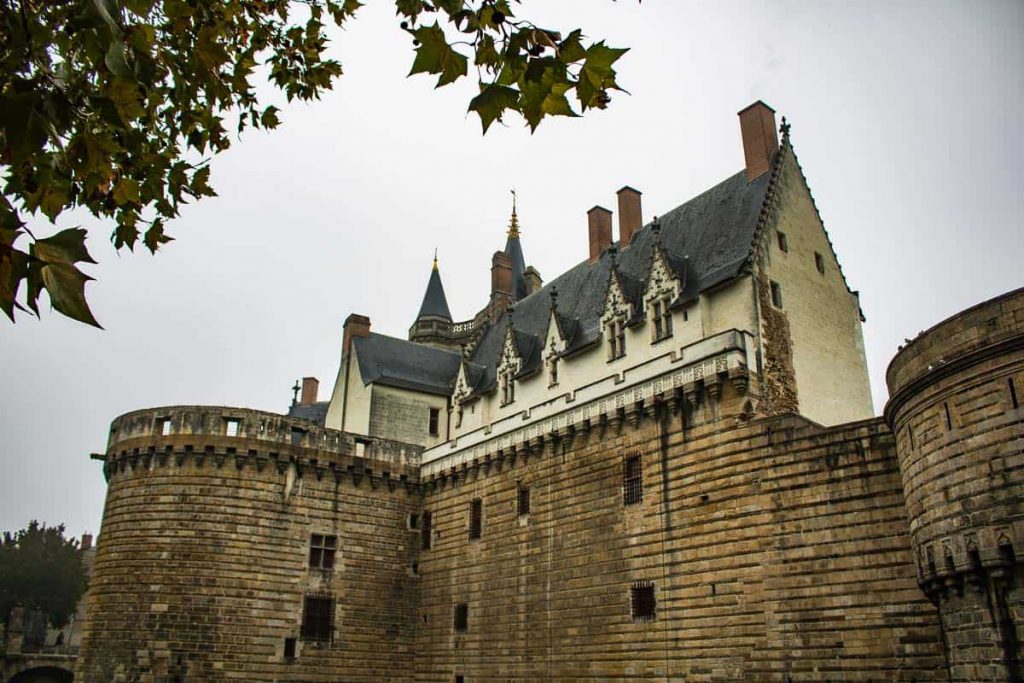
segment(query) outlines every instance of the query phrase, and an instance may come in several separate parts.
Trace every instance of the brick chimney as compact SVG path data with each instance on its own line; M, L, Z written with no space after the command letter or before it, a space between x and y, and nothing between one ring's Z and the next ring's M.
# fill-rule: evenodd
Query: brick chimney
M597 261L603 251L611 245L612 239L612 212L600 206L595 206L588 211L589 249L589 259L591 263Z
M350 349L351 343L353 337L368 337L370 333L371 322L368 317L358 314L353 313L346 318L343 329L343 355L347 355ZM303 397L305 397L305 385L303 388Z
M492 282L492 296L497 293L506 294L512 294L512 260L504 251L496 251L492 258L491 278Z
M92 534L84 533L81 538L80 545L80 550L85 551L91 549L93 541L93 537Z
M642 225L641 192L625 185L617 192L619 219L619 248L623 249L629 245L633 235Z
M319 383L315 377L304 377L302 381L301 398L300 405L307 406L317 403Z
M770 169L772 157L779 147L775 119L775 110L759 100L739 112L740 123L746 166L746 174L748 182L752 182Z

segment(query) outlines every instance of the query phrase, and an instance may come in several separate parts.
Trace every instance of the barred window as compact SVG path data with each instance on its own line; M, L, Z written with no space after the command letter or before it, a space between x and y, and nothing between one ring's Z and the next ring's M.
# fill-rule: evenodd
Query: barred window
M639 504L642 500L642 467L640 454L627 456L623 462L623 501L625 505Z
M520 483L517 487L517 516L522 517L528 515L530 512L530 488Z
M466 632L468 629L468 603L459 603L455 605L453 620L453 627L456 632Z
M654 583L649 581L640 581L632 583L631 592L631 610L633 621L653 621L656 614L656 604L654 588Z
M421 548L426 550L431 548L432 520L432 514L428 511L424 511L421 520Z
M300 632L302 640L322 642L330 642L332 638L333 626L333 612L334 602L330 596L313 596L307 595L304 600L303 617Z
M482 532L482 500L478 498L471 500L470 509L469 532L469 540L475 540L481 538Z
M331 570L334 565L335 554L337 547L337 537L333 535L312 534L310 542L309 559L309 568Z

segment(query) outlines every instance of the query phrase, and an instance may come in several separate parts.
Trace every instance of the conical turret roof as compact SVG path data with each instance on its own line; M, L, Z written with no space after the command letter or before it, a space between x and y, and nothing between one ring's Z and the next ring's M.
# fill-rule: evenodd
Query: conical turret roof
M441 317L451 322L452 318L439 272L437 260L435 256L432 270L417 319L427 316Z
M519 226L516 208L516 198L513 190L513 208L508 230L507 240L504 251L511 258L512 272L512 293L516 301L523 299L529 294L525 277L526 266L520 241Z

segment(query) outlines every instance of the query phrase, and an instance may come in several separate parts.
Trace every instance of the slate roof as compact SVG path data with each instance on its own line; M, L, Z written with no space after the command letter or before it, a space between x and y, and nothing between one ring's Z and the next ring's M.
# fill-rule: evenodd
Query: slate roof
M684 271L682 300L692 300L700 292L737 276L743 269L750 255L761 210L772 174L767 172L749 184L744 170L659 217L660 239L671 267L679 272ZM539 340L538 352L525 359L520 375L529 374L540 361L539 346L545 338L550 314L550 287L557 287L558 313L573 321L575 329L565 353L570 354L598 340L601 335L600 323L611 267L612 253L607 249L596 262L583 261L548 283L539 291L516 303L510 320L520 335L529 335ZM629 246L615 256L626 297L635 297L645 282L653 253L652 248L656 232L648 224L635 233ZM508 316L487 329L472 356L473 363L484 368L485 375L475 388L480 392L489 390L496 385L496 366L500 358Z
M412 342L371 332L368 337L354 337L352 341L364 385L373 383L441 395L449 395L462 358L458 353L437 349Z
M509 235L504 251L510 258L512 266L512 292L516 301L521 300L525 298L527 294L527 285L525 277L525 272L526 266L520 240L518 235Z
M330 402L325 400L324 402L318 402L308 405L295 404L290 407L287 416L305 420L324 427Z
M421 318L425 316L434 316L443 318L449 321L453 320L452 319L441 279L435 261L417 318Z

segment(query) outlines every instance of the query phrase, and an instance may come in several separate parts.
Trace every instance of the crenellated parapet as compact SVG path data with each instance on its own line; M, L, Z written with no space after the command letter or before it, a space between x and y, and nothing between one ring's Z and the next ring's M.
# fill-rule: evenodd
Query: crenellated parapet
M940 610L953 680L1019 680L1023 674L1020 651L1024 636L1024 507L1024 408L1024 288L969 308L920 334L897 354L886 372L891 396L884 413L895 434L919 585Z
M318 480L329 474L339 481L346 479L357 486L365 479L372 486L402 487L411 491L417 487L421 447L390 440L353 434L318 426L303 420L257 410L218 406L170 406L133 411L120 416L112 422L106 454L92 456L104 462L104 473L108 481L118 474L137 470L191 465L216 469L228 466L241 470L249 468L261 473L269 467L282 474L294 467L294 476L314 475Z

